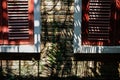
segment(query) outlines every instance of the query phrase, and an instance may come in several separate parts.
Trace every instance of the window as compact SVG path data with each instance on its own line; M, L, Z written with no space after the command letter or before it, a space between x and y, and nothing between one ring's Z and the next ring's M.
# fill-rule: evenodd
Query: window
M33 0L1 0L0 3L0 44L33 44L34 40L34 36L33 38L34 32L34 25L33 21L34 19L33 15L34 9L34 5L32 4L34 4Z
M81 30L82 30L81 34L82 38L82 45L93 45L97 46L95 45L102 46L111 46L120 45L120 23L119 25L120 21L120 0L82 0L82 25Z

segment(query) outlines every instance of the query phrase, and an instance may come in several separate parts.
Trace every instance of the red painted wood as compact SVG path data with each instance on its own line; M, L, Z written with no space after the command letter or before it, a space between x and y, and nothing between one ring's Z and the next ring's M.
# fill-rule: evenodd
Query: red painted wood
M88 37L89 33L89 27L90 29L89 24L90 21L89 16L90 18L89 13L89 8L90 10L89 6L90 8L89 4L90 4L89 0L82 0L82 45L98 45L103 46L112 45L110 46L120 45L120 23L119 25L120 21L120 0L111 0L111 12L110 15L111 13L110 19L109 34L108 41L107 38L102 38L107 40L100 40L98 39L97 41L97 38L94 38L94 40L92 39L93 40L87 39L92 37ZM106 1L104 0L97 0L98 1ZM99 25L103 25L102 23ZM97 22L96 20L95 25ZM99 37L99 36L100 35L96 36ZM110 1L110 0L106 0L109 1ZM92 0L94 1L96 1L94 0ZM94 31L93 33L95 33Z
M26 3L26 1L22 1L18 0L17 2L11 1L12 0L2 0L2 25L0 29L3 32L1 32L3 35L3 40L4 38L3 42L0 42L0 44L7 44L12 45L10 44L14 45L25 44L23 45L29 44L33 44L34 42L34 15L33 17L34 13L34 0L28 0L28 2ZM9 4L11 4L13 5L9 7ZM28 5L27 7L29 8L26 8L26 5L27 5ZM21 5L22 7L22 8L20 7ZM7 2L7 1L8 1L8 5ZM24 7L25 5L25 9ZM15 3L17 4L14 4ZM16 6L17 5L19 6ZM27 9L29 10L26 10ZM12 10L14 11L11 11Z
M2 29L2 1L0 0L0 44L4 43L3 42Z
M3 44L8 44L8 21L7 8L7 1L6 0L2 0L2 25L3 39Z

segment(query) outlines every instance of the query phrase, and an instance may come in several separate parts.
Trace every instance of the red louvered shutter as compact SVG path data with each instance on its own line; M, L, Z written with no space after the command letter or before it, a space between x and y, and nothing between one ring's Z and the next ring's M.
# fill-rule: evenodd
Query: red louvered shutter
M111 11L112 0L82 0L82 5L83 3L82 9L83 13L82 11L82 17L83 15L82 20L82 44L85 45L111 45L110 43L112 42L110 38L111 38L111 16L112 12L111 14L112 9Z
M109 0L90 0L89 7L89 19L88 34L88 40L93 40L108 41L109 39L109 35L110 27L110 23L111 9L111 1Z
M33 39L34 41L33 34L34 28L33 19L34 21L33 17L33 13L34 9L33 0L3 0L2 3L2 5L6 8L3 8L3 25L2 23L3 31L3 36L4 40L3 44L33 44Z

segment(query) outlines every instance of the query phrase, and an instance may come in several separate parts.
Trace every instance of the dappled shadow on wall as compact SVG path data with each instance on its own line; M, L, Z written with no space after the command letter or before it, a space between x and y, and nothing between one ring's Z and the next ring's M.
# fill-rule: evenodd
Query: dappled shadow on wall
M42 0L41 5L41 18L42 26L41 37L42 47L41 45L42 50L49 45L51 45L53 43L58 44L61 48L62 51L63 49L63 53L70 53L72 52L73 34L73 20L74 6L74 2L73 0L69 1L65 0L65 1L58 0L54 1L54 0L49 1L45 0L44 1Z

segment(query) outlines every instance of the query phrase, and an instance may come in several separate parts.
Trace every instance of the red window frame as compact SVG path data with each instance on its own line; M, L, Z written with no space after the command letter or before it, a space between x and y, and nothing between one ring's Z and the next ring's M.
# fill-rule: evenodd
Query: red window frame
M3 45L1 44L10 45L16 45L23 44L24 45L29 44L33 44L34 42L34 0L28 0L28 21L29 25L28 23L29 27L28 25L29 29L28 31L29 37L28 39L10 39L8 38L9 36L8 19L8 14L9 14L7 10L7 0L1 0L0 3L1 7L0 5L0 13L1 11L0 16L0 44Z
M103 41L105 40L89 40L88 38L89 32L88 34L89 20L89 3L90 5L89 1L91 0L82 0L82 35L81 33L82 37L82 45L88 45L103 46L115 46L120 45L120 23L119 25L120 21L120 0L111 0L111 10L110 23L109 36L109 40ZM101 1L106 1L104 0L98 0Z

